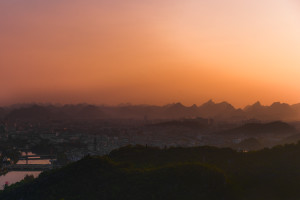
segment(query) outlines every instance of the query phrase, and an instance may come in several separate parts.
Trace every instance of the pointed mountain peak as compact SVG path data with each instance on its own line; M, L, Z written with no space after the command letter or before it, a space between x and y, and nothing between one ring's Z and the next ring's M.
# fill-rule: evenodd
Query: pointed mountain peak
M222 102L218 104L221 105L225 107L232 108L234 108L231 104L225 101Z
M278 109L276 108L281 109L290 109L290 105L286 103L276 102L275 102L269 107L271 108L273 108Z
M185 107L182 103L178 102L176 103L168 104L163 107L172 108L180 108Z
M178 102L176 103L175 103L171 106L176 107L185 107L182 103Z
M275 102L273 103L272 103L271 107L284 105L286 104L279 102Z
M194 104L190 107L193 108L197 108L197 106L198 105Z
M232 105L228 103L229 102L224 101L218 104L227 105Z
M251 106L262 106L260 102L261 101L258 101L256 102Z
M246 106L244 109L246 111L252 110L255 109L253 110L261 109L263 107L261 103L259 102L261 101L258 101L254 103L254 104Z
M203 104L202 106L211 105L215 105L215 103L211 98L210 100Z

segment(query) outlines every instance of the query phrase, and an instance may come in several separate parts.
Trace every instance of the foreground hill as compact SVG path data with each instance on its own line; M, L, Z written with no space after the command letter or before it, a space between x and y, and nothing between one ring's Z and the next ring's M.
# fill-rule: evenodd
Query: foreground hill
M37 179L24 181L6 188L0 195L0 200L37 199L51 200L56 199L139 199L222 199L264 200L268 199L277 200L300 199L299 187L300 177L300 143L266 149L259 151L246 153L238 152L231 149L223 149L211 147L178 148L162 149L139 146L121 148L112 152L107 157L87 157L80 161L59 169L42 173Z
M133 168L123 164L119 164L103 158L97 157L87 157L82 160L59 170L47 172L42 174L36 179L12 186L7 189L0 195L0 199L4 200L15 199L49 200L66 199L90 200L107 199L203 199L232 199L231 186L228 182L224 174L219 170L213 167L197 163L177 164L155 168Z

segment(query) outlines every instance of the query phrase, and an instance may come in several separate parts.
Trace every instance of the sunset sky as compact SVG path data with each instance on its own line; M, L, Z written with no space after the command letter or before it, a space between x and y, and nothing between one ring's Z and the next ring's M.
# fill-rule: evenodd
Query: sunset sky
M292 104L300 102L300 5L299 0L154 0L20 0L0 0L0 105L28 102L78 103L83 102L99 104L116 104L130 102L134 104L154 104L161 105L174 102L181 102L186 105L201 104L210 99L217 101L227 101L239 108L259 100L264 104L270 104L275 101L286 102Z

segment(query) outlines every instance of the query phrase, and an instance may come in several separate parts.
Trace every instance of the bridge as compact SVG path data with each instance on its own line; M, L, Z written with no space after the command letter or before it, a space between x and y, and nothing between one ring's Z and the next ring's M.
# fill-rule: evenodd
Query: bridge
M39 160L50 159L54 159L57 157L50 155L25 155L27 156L22 156L18 159L21 160Z
M28 151L29 153L30 151L29 147L24 149L19 149L21 152L22 150L27 154L22 156L21 157L20 155L19 160L25 160L26 162L26 164L17 164L11 165L7 167L8 171L43 171L53 169L53 165L51 164L28 164L28 161L33 160L49 160L52 164L52 161L56 160L56 156L50 155L39 155L35 154L31 155L28 155Z
M54 167L50 164L14 164L16 165L12 165L8 167L7 166L8 171L42 171L51 169Z

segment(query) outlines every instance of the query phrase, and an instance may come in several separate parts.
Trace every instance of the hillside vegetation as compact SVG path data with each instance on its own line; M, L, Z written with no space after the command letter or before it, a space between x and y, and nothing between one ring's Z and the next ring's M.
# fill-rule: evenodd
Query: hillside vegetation
M259 151L244 153L235 151L227 148L223 149L212 147L174 148L162 149L140 146L127 146L114 151L104 157L93 157L89 156L77 162L58 169L42 173L37 179L28 179L8 187L0 193L0 200L23 199L43 199L47 200L62 199L68 200L79 199L193 199L293 199L300 199L300 194L297 189L300 181L300 143L266 149Z

